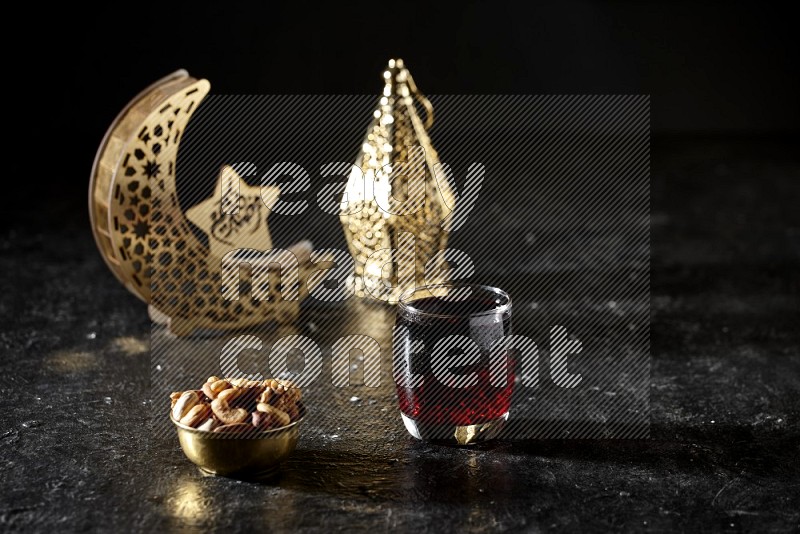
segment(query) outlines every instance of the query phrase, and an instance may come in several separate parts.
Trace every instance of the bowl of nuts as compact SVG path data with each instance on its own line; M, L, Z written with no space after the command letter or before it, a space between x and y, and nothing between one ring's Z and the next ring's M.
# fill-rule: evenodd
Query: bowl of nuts
M240 478L261 479L273 476L295 448L305 412L302 402L301 390L289 380L275 379L256 381L238 378L231 379L211 376L200 389L172 393L170 418L176 428L181 447L186 456L205 473Z

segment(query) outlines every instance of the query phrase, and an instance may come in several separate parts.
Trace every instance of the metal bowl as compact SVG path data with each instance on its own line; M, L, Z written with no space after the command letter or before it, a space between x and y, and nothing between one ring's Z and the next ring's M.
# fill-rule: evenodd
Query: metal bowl
M185 455L204 472L208 474L248 479L264 479L276 475L280 466L295 449L299 436L299 429L304 417L286 426L257 433L247 437L241 437L234 433L218 433L199 430L182 424L169 417L176 427L180 445Z

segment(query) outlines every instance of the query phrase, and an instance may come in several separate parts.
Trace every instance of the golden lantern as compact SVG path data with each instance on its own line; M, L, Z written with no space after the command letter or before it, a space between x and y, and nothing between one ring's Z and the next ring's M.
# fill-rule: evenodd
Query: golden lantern
M445 267L444 255L436 253L446 247L451 218L447 217L455 208L455 199L449 183L438 164L438 156L426 131L433 125L433 109L431 103L418 89L409 71L401 59L392 59L383 73L384 86L352 173L349 178L341 204L340 217L355 266L354 273L349 282L356 296L369 296L394 304L406 289L437 282L425 278L426 266L429 272L442 272ZM418 102L424 109L426 117L423 121L415 106Z

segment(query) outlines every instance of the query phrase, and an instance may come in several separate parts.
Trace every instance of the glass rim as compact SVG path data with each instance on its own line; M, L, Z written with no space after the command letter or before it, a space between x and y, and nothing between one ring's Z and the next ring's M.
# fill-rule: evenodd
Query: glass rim
M497 287L480 284L451 282L447 282L416 287L405 291L399 296L398 303L399 312L405 314L412 316L450 319L462 317L483 317L492 316L500 314L511 313L512 303L511 296L505 291ZM479 290L499 296L505 300L504 303L496 306L492 309L484 311L466 314L444 314L425 311L412 305L414 301L408 299L417 292L426 292L432 296L438 298L430 291L439 288L457 289L466 287Z

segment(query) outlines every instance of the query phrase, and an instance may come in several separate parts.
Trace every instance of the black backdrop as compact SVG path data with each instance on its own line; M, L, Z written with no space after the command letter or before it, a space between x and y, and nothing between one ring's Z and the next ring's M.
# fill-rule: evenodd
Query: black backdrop
M375 93L380 71L389 57L404 57L425 93L504 94L651 93L654 134L776 135L796 132L800 113L797 45L794 18L777 6L753 3L649 2L553 2L498 6L496 2L465 2L449 5L412 5L407 2L373 2L352 7L333 1L321 6L294 2L272 2L247 7L224 1L205 6L195 3L108 3L98 11L67 4L53 10L31 2L23 6L23 15L6 19L5 54L6 87L16 96L9 103L8 122L17 141L7 160L9 195L0 220L4 226L45 224L40 211L29 210L34 203L77 225L88 224L85 207L86 187L93 156L105 129L122 106L145 85L180 67L210 80L215 94L254 93Z

